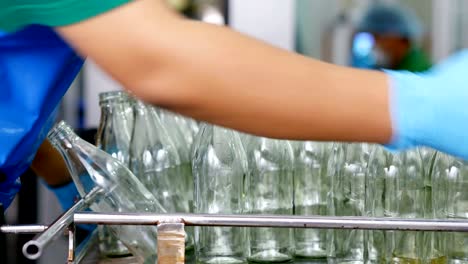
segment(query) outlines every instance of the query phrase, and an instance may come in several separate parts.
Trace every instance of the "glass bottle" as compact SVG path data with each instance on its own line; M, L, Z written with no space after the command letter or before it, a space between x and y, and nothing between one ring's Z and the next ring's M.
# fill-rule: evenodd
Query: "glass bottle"
M414 149L394 156L392 164L385 176L385 183L386 187L385 192L384 213L386 217L413 218L433 218L432 193L432 185L431 181L435 158L437 154L426 149ZM390 231L385 234L389 250L389 262L394 263L445 263L445 256L436 248L437 236L431 232L412 232Z
M200 139L194 151L193 168L193 173L195 180L195 212L211 214L243 214L243 207L244 179L247 173L247 159L239 137L234 131L210 125L204 123L200 130ZM246 263L246 228L220 227L196 227L196 253L198 263L228 264L233 263Z
M189 164L182 164L176 146L166 130L153 107L145 104L140 101L136 101L133 106L135 118L131 142L130 169L151 192L162 205L168 213L189 213L193 194L193 182L189 182L187 174L187 166L190 170ZM189 231L186 237L186 250L193 250L193 236Z
M179 212L187 212L186 205L181 194L183 190L179 188L178 181L179 177L177 169L180 163L180 158L174 145L157 116L153 114L151 107L147 107L143 102L137 101L134 105L135 119L132 140L131 142L130 169L137 177L152 193L168 212L172 213Z
M103 150L117 159L128 167L131 135L133 128L133 121L134 121L132 105L132 100L127 93L120 91L106 92L99 95L101 111L101 118L96 140L97 147ZM130 253L126 247L113 235L108 226L102 226L98 226L99 244L101 254L110 257L128 256Z
M433 187L437 174L440 170L439 157L440 153L431 149L425 148L420 148L419 150L424 166L424 218L429 219L436 219L437 202L438 203L437 197L440 195L435 193ZM448 259L447 258L444 236L444 234L439 232L424 232L423 249L423 261L427 263L436 264L446 264Z
M295 161L294 180L294 211L295 215L304 216L326 216L328 212L327 202L330 189L330 181L327 169L330 152L330 145L327 143L311 142L307 141L301 142L290 142L294 150ZM295 253L296 257L300 258L327 259L327 230L319 229L294 229L295 243Z
M468 162L463 160L459 159L443 154L438 156L438 169L434 181L435 194L437 195L434 200L435 201L436 217L440 219L459 220L468 221L468 195L467 191L468 183ZM443 235L445 236L447 262L451 264L461 264L468 263L468 233L448 233Z
M152 107L158 116L162 124L172 138L180 157L182 163L190 163L190 149L193 142L191 131L186 132L186 127L181 126L181 117L176 114L166 110L160 108L156 108Z
M127 93L120 91L114 91L99 94L101 111L101 118L96 139L96 143L99 148L110 154L128 167L130 155L130 145L134 122L133 104L134 100Z
M294 154L289 142L257 137L251 137L247 152L250 177L246 193L248 201L247 205L250 214L264 214L293 215L293 201L294 197L293 190L293 165ZM250 249L249 252L249 261L254 262L286 262L292 260L293 238L293 233L291 229L281 228L253 228L249 230Z
M192 133L185 118L179 115L163 109L153 107L152 110L157 112L152 114L159 115L162 124L171 138L176 148L180 158L180 165L178 166L180 177L184 179L179 184L184 184L184 193L186 194L186 198L189 204L188 212L193 212L193 178L191 165L192 159L191 154L191 150L195 135L192 135Z
M365 216L372 217L384 217L384 207L385 191L386 187L385 182L385 175L392 172L393 154L387 151L382 147L377 145L372 145L371 147L366 176ZM367 258L366 262L372 264L385 263L387 259L387 251L385 236L385 231L379 230L369 230L364 232L366 240Z
M366 188L365 183L369 160L371 152L371 146L366 144L334 144L332 164L329 169L332 180L332 192L329 201L330 214L337 216L365 216L365 206ZM335 263L354 263L359 264L365 262L365 232L362 230L337 230L330 231L329 242L329 258Z
M100 212L149 213L163 213L167 212L155 198L137 178L128 170L126 166L105 152L88 143L81 139L73 132L71 128L62 121L53 128L48 134L48 138L52 145L60 152L64 159L80 194L83 196L92 190L97 187L104 191L103 197L91 206L92 210ZM157 249L156 240L157 231L155 227L137 226L111 226L111 230L131 251L133 255L137 257L141 263L155 263Z

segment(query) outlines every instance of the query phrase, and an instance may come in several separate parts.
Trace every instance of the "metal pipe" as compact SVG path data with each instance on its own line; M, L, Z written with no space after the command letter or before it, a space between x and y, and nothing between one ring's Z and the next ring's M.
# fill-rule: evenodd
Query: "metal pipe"
M259 227L305 228L330 229L354 229L377 230L425 231L468 232L468 221L454 220L401 219L391 218L346 217L327 217L317 216L311 217L289 216L242 215L201 215L191 214L171 215L149 214L113 214L91 213L77 213L74 217L75 224L129 225L156 225L162 222L168 222L172 219L182 219L185 225L190 226Z
M61 216L52 224L51 224L47 230L33 239L29 241L23 246L22 250L25 257L32 260L38 259L40 257L45 246L55 239L61 234L63 234L65 229L68 228L73 221L73 215L77 212L88 208L96 199L102 192L102 189L96 188L79 201L71 208Z
M18 226L1 226L0 228L0 232L4 233L13 234L35 234L44 232L48 227L44 225L22 225Z

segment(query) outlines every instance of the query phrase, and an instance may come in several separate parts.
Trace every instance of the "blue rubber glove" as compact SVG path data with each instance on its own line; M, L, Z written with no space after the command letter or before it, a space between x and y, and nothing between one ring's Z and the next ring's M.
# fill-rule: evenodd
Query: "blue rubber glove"
M417 146L427 146L468 160L468 51L461 51L424 74L418 74L403 72L387 71L391 81L390 100L394 137L389 147L395 150L401 150Z
M19 177L30 165L38 148L45 138L53 122L53 113L68 88L81 68L83 62L68 45L57 36L52 29L40 26L31 26L16 33L10 34L0 34L0 83L1 87L0 104L0 201L7 209L20 187Z

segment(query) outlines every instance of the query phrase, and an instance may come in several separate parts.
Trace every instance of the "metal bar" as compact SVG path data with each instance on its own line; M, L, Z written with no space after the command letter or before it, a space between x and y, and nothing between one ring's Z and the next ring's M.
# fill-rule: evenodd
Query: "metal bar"
M10 234L35 234L44 232L48 227L44 225L24 225L14 226L10 226L6 225L8 226L1 226L0 228L0 232Z
M23 253L26 258L33 260L38 259L41 255L44 247L63 233L66 228L68 228L73 221L73 217L76 212L86 209L91 205L102 192L101 189L95 188L87 195L61 216L44 232L28 242L23 246Z
M438 220L416 219L380 218L356 217L323 217L319 216L311 217L289 216L242 215L204 215L188 214L172 215L150 214L113 214L91 213L78 213L73 217L76 224L128 225L156 225L162 222L166 223L173 219L181 219L186 226L202 226L247 227L267 227L300 228L338 229L389 230L414 231L427 231L468 232L468 220L464 221L460 220Z

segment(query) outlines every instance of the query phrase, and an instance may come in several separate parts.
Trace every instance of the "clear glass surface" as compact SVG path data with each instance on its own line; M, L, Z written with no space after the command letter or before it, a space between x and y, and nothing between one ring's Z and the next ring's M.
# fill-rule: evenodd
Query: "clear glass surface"
M330 189L330 176L327 171L331 145L327 143L311 142L298 142L290 143L293 147L295 156L294 183L294 192L295 196L294 201L294 214L302 216L326 216L328 213L327 201ZM301 258L326 259L327 255L327 230L319 229L294 229L295 245L295 253L296 257Z
M330 161L331 165L329 169L332 176L332 192L329 207L331 211L330 214L338 216L365 216L366 180L368 165L372 147L366 144L336 144L334 147L334 153L333 157ZM365 239L365 231L361 230L332 230L329 239L329 256L334 263L365 263L365 250L366 246Z
M239 137L235 132L224 128L203 124L200 130L200 139L194 151L193 170L195 181L195 212L213 214L242 214L244 202L244 182L247 172L247 159ZM196 227L196 253L198 262L215 264L246 263L246 228L218 227Z
M134 106L135 116L135 121L131 146L130 169L151 192L167 211L172 213L179 212L188 212L188 202L184 194L184 185L180 185L180 179L184 179L179 173L179 167L181 162L175 146L159 119L152 109L141 102L137 101Z
M127 166L129 165L131 133L132 134L134 118L132 105L133 101L126 92L119 91L101 93L100 96L101 117L96 140L97 147L103 150ZM126 247L114 236L107 226L98 226L100 254L109 257L128 256L130 253Z
M136 101L134 104L135 121L132 134L130 162L130 168L135 175L141 180L168 212L173 213L188 213L192 211L193 197L193 183L191 175L191 168L189 162L183 163L179 154L177 146L174 142L180 143L177 138L172 137L173 134L170 126L164 126L159 117L155 108L140 101ZM186 250L193 250L193 233L189 232L194 229L187 228L186 246Z
M97 147L112 155L112 156L128 166L130 154L130 143L133 130L134 118L133 108L132 106L134 101L127 93L119 91L114 92L100 93L101 118L96 139L96 143Z
M166 211L150 192L122 163L105 152L79 138L65 122L61 122L48 133L48 139L52 144L62 155L65 161L80 194L83 196L93 189L97 187L101 188L105 194L102 198L91 206L92 211L115 213L117 212L136 213L146 212L151 213L165 213ZM146 261L154 263L156 258L157 248L156 239L157 231L155 227L139 226L111 226L111 230L131 251L142 263Z
M434 218L435 215L432 185L435 168L437 153L427 149L422 148L418 149L410 150L395 156L391 166L386 169L385 180L385 190L384 215L388 217L413 218ZM388 258L391 263L445 263L446 259L440 234L431 232L386 232L386 241L388 248Z
M292 215L294 194L293 189L293 172L294 166L293 162L294 156L292 148L288 142L264 138L251 137L248 145L248 149L247 153L249 166L249 178L247 182L247 209L249 213L258 214L269 214ZM249 257L249 261L254 262L269 263L278 262L288 262L292 260L293 248L293 233L291 229L271 228L251 228L249 231L249 240L250 244Z
M366 178L365 215L369 217L384 217L384 201L386 197L385 194L385 174L392 164L393 160L393 154L384 150L382 146L373 145L371 147ZM385 236L385 232L381 230L369 230L364 232L366 241L367 257L366 262L374 264L381 263L385 263L387 258L387 250Z
M436 217L442 219L449 219L468 220L468 162L461 160L440 153L438 161L438 169L436 174L434 187L436 194L439 194L435 200ZM445 236L445 242L447 257L447 262L451 264L464 264L468 263L468 234L464 233L448 233L446 234L440 234Z

